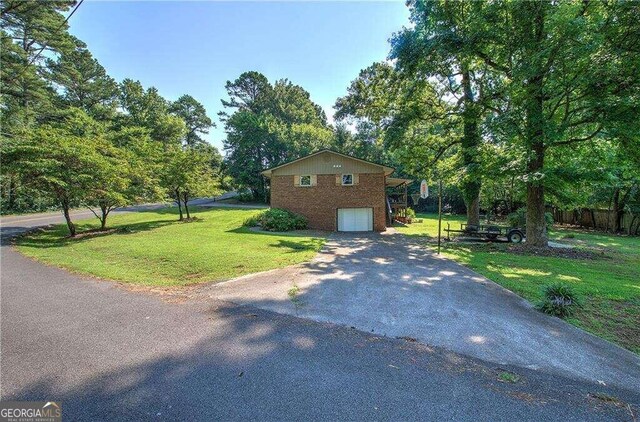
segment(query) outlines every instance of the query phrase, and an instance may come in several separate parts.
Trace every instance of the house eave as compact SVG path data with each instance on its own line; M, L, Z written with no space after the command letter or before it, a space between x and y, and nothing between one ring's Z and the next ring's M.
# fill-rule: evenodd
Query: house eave
M322 153L328 152L342 156L347 158L365 163L382 167L385 177L391 175L395 170L394 168L390 167L377 163L365 160L345 154L329 149L324 149L305 156L266 170L262 171L261 174L269 179L271 176L273 171L312 157L318 155Z

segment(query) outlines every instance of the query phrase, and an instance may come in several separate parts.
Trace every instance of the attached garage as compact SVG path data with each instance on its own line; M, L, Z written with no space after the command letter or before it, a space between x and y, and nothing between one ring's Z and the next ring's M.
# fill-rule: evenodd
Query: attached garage
M373 231L373 208L338 208L338 231L347 232L358 232Z
M383 165L329 150L323 150L264 171L261 173L269 179L270 201L271 208L281 208L307 217L309 228L322 230L352 232L385 231L387 224L392 222L386 217L393 215L405 215L400 212L406 208L407 197L406 193L387 198L387 188L394 188L405 183L406 179L395 179L390 177L395 169Z

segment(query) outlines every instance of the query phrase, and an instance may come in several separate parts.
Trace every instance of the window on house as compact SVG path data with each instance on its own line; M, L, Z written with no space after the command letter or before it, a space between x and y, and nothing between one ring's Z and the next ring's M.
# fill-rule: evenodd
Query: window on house
M353 174L343 174L342 177L342 185L353 185Z
M311 175L303 175L301 176L300 177L300 186L311 186Z

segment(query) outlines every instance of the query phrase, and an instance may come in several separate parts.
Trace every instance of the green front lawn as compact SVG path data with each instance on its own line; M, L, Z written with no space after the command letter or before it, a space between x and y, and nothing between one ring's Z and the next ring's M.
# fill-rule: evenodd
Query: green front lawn
M227 279L250 273L282 267L306 261L312 258L323 245L325 238L304 234L273 234L257 233L241 226L243 221L261 210L231 209L193 209L192 214L198 220L187 223L177 222L177 208L169 208L160 210L116 215L109 218L108 226L115 230L107 234L97 234L76 239L68 239L66 226L61 225L17 239L18 249L24 254L50 264L74 271L112 280L149 285L171 286ZM78 222L79 231L98 228L97 218Z
M554 240L575 245L580 250L592 251L594 256L590 259L555 257L517 254L506 251L509 245L496 243L443 243L442 254L463 264L532 302L537 303L542 297L542 287L557 282L563 282L572 286L583 299L583 307L567 321L640 354L640 238L600 234L570 229L555 229L550 236ZM409 235L433 237L437 236L437 215L423 214L418 216L424 222L396 228L401 232ZM460 224L464 217L446 216L448 220Z

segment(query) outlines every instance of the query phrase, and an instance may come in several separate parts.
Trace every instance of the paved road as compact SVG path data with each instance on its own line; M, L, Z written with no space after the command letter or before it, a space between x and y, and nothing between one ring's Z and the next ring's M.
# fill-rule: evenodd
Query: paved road
M493 365L413 342L377 336L341 326L319 323L219 301L201 300L202 295L158 294L131 291L113 283L80 277L33 262L7 245L1 247L1 280L0 395L3 400L61 400L66 420L338 420L372 419L381 420L632 420L629 411L637 413L638 396L627 392L524 370ZM632 404L631 409L589 396L602 391ZM516 384L498 382L498 373L513 369L523 378Z
M2 232L2 238L6 239L16 235L32 228L56 224L64 224L65 220L62 212L47 212L40 213L6 216L0 217L0 229ZM111 216L124 213L145 210L157 209L173 205L170 203L159 203L155 204L148 204L116 209L111 212ZM228 207L228 204L216 202L216 199L210 198L201 198L190 201L189 206L222 207ZM89 209L77 209L70 212L73 221L85 219L95 218L95 216ZM222 196L226 198L226 194Z
M370 332L391 336L407 336L460 353L500 364L508 364L576 377L596 383L601 381L634 391L640 391L640 358L635 354L574 327L557 318L550 317L539 312L523 299L465 267L426 250L421 243L401 234L378 234L364 235L334 234L313 261L296 266L248 276L213 286L208 289L215 298L326 322L342 324ZM302 306L295 307L287 293L294 283L300 288L297 299Z

